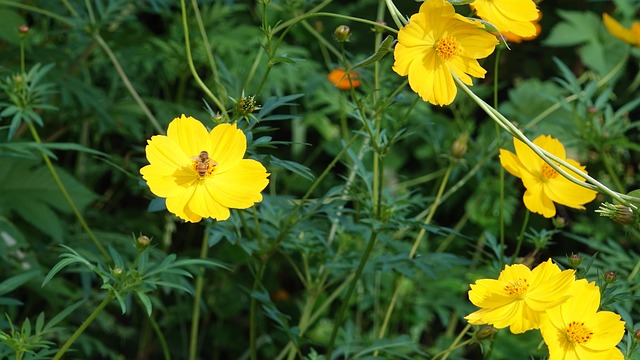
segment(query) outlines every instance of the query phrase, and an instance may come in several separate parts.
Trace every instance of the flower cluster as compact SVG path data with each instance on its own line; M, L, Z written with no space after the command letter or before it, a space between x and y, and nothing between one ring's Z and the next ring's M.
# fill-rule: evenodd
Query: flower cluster
M543 338L549 349L549 359L580 360L598 360L623 359L623 355L616 346L623 337L625 324L619 315L609 311L598 311L600 304L600 292L594 281L590 283L583 279L576 281L573 270L562 270L550 259L531 270L523 264L507 265L497 279L481 279L472 284L468 294L470 301L481 309L464 317L470 324L479 325L489 324L497 328L509 327L512 333L521 333L533 329L540 329Z
M454 101L457 91L453 76L457 77L466 85L472 85L472 77L484 78L486 71L477 61L493 53L498 42L496 36L485 30L485 26L481 21L464 17L456 13L452 4L445 0L425 0L418 13L411 16L408 24L400 29L398 36L398 42L395 47L393 70L401 76L407 76L411 89L420 95L423 100L435 105L448 105ZM510 33L522 39L535 37L540 28L535 25L540 15L533 0L475 0L472 5L480 19L491 24L502 33Z

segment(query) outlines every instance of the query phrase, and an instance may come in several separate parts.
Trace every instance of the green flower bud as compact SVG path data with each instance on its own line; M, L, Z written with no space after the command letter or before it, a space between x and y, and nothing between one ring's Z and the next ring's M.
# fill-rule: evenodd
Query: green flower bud
M594 212L600 213L600 216L604 216L608 217L615 222L621 224L631 224L635 222L635 215L632 209L626 206L621 204L616 204L604 203Z
M346 42L350 36L351 32L349 27L345 25L340 25L335 29L334 34L334 38L339 42Z
M236 111L242 116L244 116L252 113L256 110L257 104L255 100L255 96L242 96L236 105Z
M571 265L574 269L577 269L579 267L583 260L582 256L578 254L573 254L568 257L568 260Z
M467 145L468 141L468 135L465 133L463 133L454 141L451 147L451 153L454 158L459 159L463 158L467 151L468 147Z
M604 280L607 284L611 284L615 283L617 279L617 275L615 272L611 271L607 271L604 275Z

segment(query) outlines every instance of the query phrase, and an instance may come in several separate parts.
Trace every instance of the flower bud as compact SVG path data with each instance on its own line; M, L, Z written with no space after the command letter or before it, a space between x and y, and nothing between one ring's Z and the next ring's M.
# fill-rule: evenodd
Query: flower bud
M383 28L378 26L374 26L372 29L373 32L380 33L384 33L386 30ZM375 22L379 24L384 25L386 26L386 22L382 20L376 20Z
M25 24L18 26L19 35L26 35L29 31L29 27Z
M255 96L242 96L236 105L236 111L242 116L244 116L253 113L256 109L256 101L254 100Z
M112 269L111 270L112 275L116 278L120 278L122 276L123 272L123 270L121 268L117 267Z
M636 342L640 342L640 329L636 330L635 329L634 336L634 341Z
M617 204L603 203L595 212L600 213L600 216L604 216L608 217L615 222L621 224L630 224L635 222L635 216L633 211L631 208L621 204Z
M215 124L219 124L224 123L224 118L221 113L216 113L216 114L212 116L212 120Z
M147 248L150 245L151 239L144 235L140 235L136 240L136 248L139 250L143 250Z
M339 42L346 42L351 34L350 29L348 26L344 25L340 25L335 29L334 34L334 38Z
M573 254L568 257L568 260L571 265L574 269L577 269L580 265L582 263L583 259L580 254Z
M615 283L617 279L617 275L615 272L611 271L607 271L604 275L604 280L607 284L611 284Z
M468 147L467 145L468 141L468 135L465 133L463 133L454 141L451 147L451 153L454 158L459 159L463 158L467 151Z
M498 330L495 327L486 325L488 326L483 326L474 333L474 338L478 341L479 341L492 338Z

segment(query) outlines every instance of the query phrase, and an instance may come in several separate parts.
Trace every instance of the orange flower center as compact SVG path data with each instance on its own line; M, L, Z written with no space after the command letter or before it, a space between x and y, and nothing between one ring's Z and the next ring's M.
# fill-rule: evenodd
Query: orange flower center
M458 55L462 50L462 48L456 38L452 36L448 36L441 39L436 43L435 48L438 55L446 62L450 61Z
M594 333L586 327L583 322L579 323L574 321L568 324L566 331L567 335L567 340L575 343L582 344L588 342Z
M541 172L544 179L551 179L555 178L558 174L559 173L546 163L545 162L542 166Z
M526 294L530 285L529 286L528 282L526 278L520 278L516 281L509 281L504 287L505 292L509 295L512 296L516 295L519 296Z

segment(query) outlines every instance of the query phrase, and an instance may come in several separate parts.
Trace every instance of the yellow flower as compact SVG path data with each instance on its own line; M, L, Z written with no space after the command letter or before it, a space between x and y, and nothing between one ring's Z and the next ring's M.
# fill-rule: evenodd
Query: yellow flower
M572 290L573 296L563 304L553 309L547 311L546 316L543 316L540 327L543 338L549 349L549 360L624 360L623 355L616 346L623 337L625 330L625 324L619 315L609 311L597 311L600 304L600 291L594 282L589 283L584 278L575 282Z
M497 328L504 328L509 326L512 333L522 333L528 330L538 328L540 323L540 318L546 310L557 306L565 301L571 296L569 292L574 282L574 270L562 270L549 259L532 270L521 264L507 265L496 280L490 279L481 279L471 285L471 289L468 293L470 301L482 309L466 316L465 319L471 324L477 325L490 324Z
M149 186L152 193L160 197L166 198L167 209L186 221L195 222L208 217L219 220L227 220L230 215L229 208L245 209L262 200L261 192L268 184L266 169L257 161L243 158L246 150L246 136L235 124L219 124L210 133L201 122L193 118L183 115L171 121L166 135L153 136L146 147L146 154L150 164L143 167L140 171Z
M526 144L514 138L515 154L507 150L500 149L500 162L507 171L516 177L521 178L526 189L523 198L525 206L532 212L540 214L548 218L555 216L556 210L553 202L578 209L584 209L583 205L595 199L596 191L585 188L570 181L558 173L533 152ZM564 147L558 140L549 136L541 135L532 142L538 146L579 169L586 174L585 167L580 165L576 160L567 159ZM561 167L578 180L584 181L583 177L565 168Z
M524 36L526 37L519 36L511 32L505 31L507 32L500 32L507 42L516 43L520 43L523 41L535 40L541 32L541 26L539 23L542 17L542 12L540 11L537 18L532 22L536 30L535 34L531 36Z
M471 4L479 17L492 24L501 32L509 32L522 37L528 37L536 34L536 30L535 26L532 22L538 18L538 11L535 3L531 0L476 0Z
M637 21L632 24L630 30L624 27L612 17L605 13L601 16L603 16L603 22L608 31L614 36L636 47L640 47L640 21Z
M394 52L395 62L392 69L401 76L408 75L410 88L419 94L424 100L436 105L447 105L454 101L457 90L452 76L452 72L467 85L472 85L471 76L482 79L487 71L481 67L476 59L488 57L494 50L498 40L494 36L484 30L482 25L478 22L467 19L456 13L452 5L444 0L426 0L421 6L419 12L411 17L409 24L400 29Z

